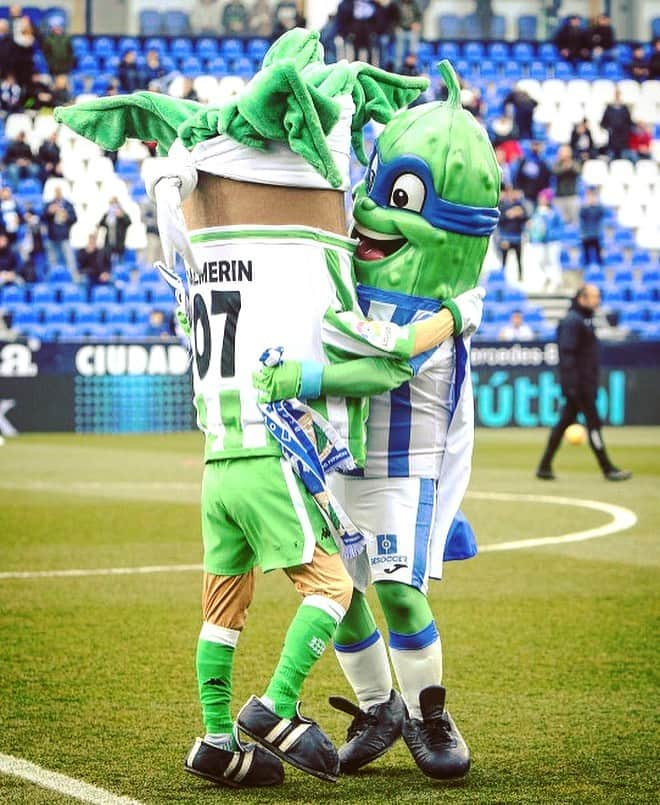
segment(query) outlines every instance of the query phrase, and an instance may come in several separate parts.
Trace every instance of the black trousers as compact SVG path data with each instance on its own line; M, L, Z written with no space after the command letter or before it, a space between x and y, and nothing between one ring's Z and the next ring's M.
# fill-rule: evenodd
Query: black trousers
M523 280L523 273L521 251L521 242L504 241L508 243L507 248L501 247L502 261L502 265L506 266L507 257L510 250L515 253L517 262L519 282Z
M560 446L563 435L568 426L576 422L579 413L585 416L589 442L603 473L609 471L613 466L606 452L601 431L601 421L597 411L595 394L585 392L567 395L559 420L550 433L546 448L540 463L541 468L550 469L555 454Z
M582 240L583 257L584 267L588 266L591 262L591 253L594 252L595 261L601 266L604 264L602 259L600 238L596 237L597 238L586 238Z

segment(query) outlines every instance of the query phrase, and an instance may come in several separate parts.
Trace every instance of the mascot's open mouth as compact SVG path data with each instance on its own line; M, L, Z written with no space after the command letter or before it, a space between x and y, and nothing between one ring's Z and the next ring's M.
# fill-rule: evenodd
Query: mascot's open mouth
M407 240L399 236L388 235L371 230L364 227L355 225L351 237L358 238L358 243L356 251L356 257L361 260L368 261L373 261L383 259L393 254L406 244Z

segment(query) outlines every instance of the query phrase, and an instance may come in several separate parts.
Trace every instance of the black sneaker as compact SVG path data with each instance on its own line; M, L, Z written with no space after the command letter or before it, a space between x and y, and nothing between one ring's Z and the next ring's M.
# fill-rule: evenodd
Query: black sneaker
M300 712L300 701L296 706L296 715L293 719L281 718L269 708L257 697L252 695L237 715L237 722L241 730L262 746L284 761L309 774L326 781L336 782L339 774L339 758L336 750L331 741L314 721L303 716Z
M341 772L349 774L354 772L385 754L401 735L402 726L406 713L403 699L397 691L392 690L388 701L380 704L373 705L365 712L344 697L332 696L328 700L332 707L353 716L353 720L348 728L346 742L338 750Z
M555 480L556 478L553 472L550 468L539 467L536 472L536 478L543 480Z
M253 744L243 744L236 738L239 748L235 751L220 748L206 742L198 737L184 762L184 769L188 772L220 785L235 788L262 787L280 785L284 779L284 770L281 762L271 754Z
M470 751L448 712L444 708L446 692L443 686L431 686L422 690L419 697L423 720L412 718L404 720L402 735L417 765L424 774L433 779L446 780L460 779L466 775L470 766Z
M630 479L632 476L632 472L613 467L603 473L606 480L613 481L624 481Z

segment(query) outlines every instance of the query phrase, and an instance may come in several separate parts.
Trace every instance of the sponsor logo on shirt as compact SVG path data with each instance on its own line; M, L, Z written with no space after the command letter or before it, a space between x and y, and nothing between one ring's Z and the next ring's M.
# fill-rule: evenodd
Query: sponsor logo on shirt
M374 346L385 351L391 351L394 347L394 339L392 327L387 323L372 321L359 321L356 325L357 334L369 343Z

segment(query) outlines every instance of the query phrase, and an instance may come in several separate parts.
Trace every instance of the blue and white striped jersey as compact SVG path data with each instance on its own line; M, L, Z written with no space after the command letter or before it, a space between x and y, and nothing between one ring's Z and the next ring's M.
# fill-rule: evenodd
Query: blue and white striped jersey
M395 390L371 398L367 426L367 458L364 477L418 477L438 479L440 473L448 428L456 402L455 393L462 381L461 373L465 368L465 349L460 339L449 339L437 348L410 360L415 376ZM359 304L366 318L402 325L413 323L436 313L442 305L436 300L393 292L358 284L357 293Z

